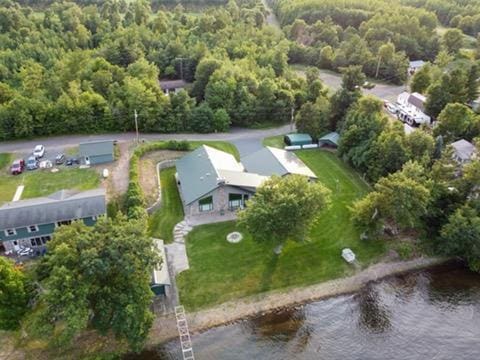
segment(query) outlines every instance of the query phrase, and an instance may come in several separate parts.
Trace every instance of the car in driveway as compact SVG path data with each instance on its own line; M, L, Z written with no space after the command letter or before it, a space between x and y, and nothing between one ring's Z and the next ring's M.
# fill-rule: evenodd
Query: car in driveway
M80 164L80 160L76 158L70 158L66 160L65 165L67 166L71 166L76 164Z
M34 170L38 168L39 164L39 163L36 157L34 156L30 156L27 161L26 166L27 170Z
M385 101L384 104L385 109L390 113L393 114L397 114L399 110L397 106L394 104L388 101Z
M42 145L38 145L34 148L33 155L36 159L41 158L45 155L45 147Z
M60 153L61 154L57 154L55 158L55 163L56 165L60 165L64 163L66 158L64 154Z
M11 174L14 175L20 174L24 171L25 167L25 161L22 159L16 159L12 164L10 170Z

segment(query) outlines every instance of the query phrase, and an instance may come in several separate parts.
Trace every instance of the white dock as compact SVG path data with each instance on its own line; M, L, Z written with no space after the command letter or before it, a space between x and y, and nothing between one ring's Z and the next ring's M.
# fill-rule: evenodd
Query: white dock
M185 315L185 311L183 306L175 306L175 314L177 323L177 327L179 334L182 352L183 360L195 360L193 351L192 344L189 332L187 320Z

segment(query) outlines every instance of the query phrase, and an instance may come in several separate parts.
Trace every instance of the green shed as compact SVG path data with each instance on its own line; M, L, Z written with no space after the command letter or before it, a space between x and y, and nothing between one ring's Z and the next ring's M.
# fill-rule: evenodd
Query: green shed
M339 144L340 136L337 132L331 132L321 137L318 142L320 147L325 146L330 147L337 148Z
M309 134L301 133L293 133L291 134L285 135L284 139L284 143L289 146L295 146L308 145L313 143L313 139L312 138Z
M88 165L95 165L114 161L114 140L105 140L103 141L95 141L83 143L79 144L79 153L82 158L84 163Z

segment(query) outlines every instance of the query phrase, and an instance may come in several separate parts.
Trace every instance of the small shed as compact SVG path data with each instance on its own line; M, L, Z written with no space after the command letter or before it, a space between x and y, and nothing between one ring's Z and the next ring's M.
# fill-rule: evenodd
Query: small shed
M79 144L79 153L86 165L95 165L114 161L114 140L105 140L103 141L95 141L83 143Z
M476 154L477 150L473 144L463 139L461 139L451 144L454 151L453 158L460 164L464 164L469 162L473 159L476 158Z
M319 139L319 145L320 147L325 146L330 147L337 148L339 144L340 136L337 132L332 132L325 135Z
M284 139L284 143L288 146L291 146L300 145L298 146L311 144L313 143L313 139L312 138L309 134L301 133L293 133L291 134L285 135Z
M178 80L160 80L159 83L161 88L165 95L167 95L167 96L171 93L177 93L182 90L186 88L188 84L185 80L181 79L176 79Z
M163 240L158 239L154 239L154 243L161 259L161 264L153 270L152 274L151 289L155 295L167 295L167 287L171 285L170 276L169 277L168 267L164 244Z

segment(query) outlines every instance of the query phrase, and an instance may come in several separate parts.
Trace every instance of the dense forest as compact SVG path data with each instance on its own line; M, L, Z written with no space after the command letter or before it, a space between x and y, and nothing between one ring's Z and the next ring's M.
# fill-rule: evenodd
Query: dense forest
M140 131L178 132L183 131L209 132L227 130L230 124L248 126L259 123L281 123L290 118L291 108L300 106L307 95L305 81L289 71L287 67L289 45L282 33L264 25L265 10L259 2L252 0L231 1L226 5L201 14L187 14L180 4L170 11L153 12L149 1L102 1L100 5L94 4L83 6L84 1L72 2L55 2L46 8L27 7L8 0L3 2L0 12L0 139L7 139L64 133L133 130L133 111L138 110ZM171 96L164 96L158 82L159 78L179 78L180 74L193 83L190 94L183 91Z
M480 0L401 0L401 3L407 5L428 10L434 12L437 16L442 25L454 27L461 29L465 33L476 37L480 29Z
M361 65L365 74L399 84L404 83L407 75L408 59L434 60L440 48L440 41L435 31L438 22L434 13L382 0L370 1L351 0L339 2L334 0L273 0L272 5L288 37L298 45L291 48L289 55L292 62L299 62L336 70L349 65Z

